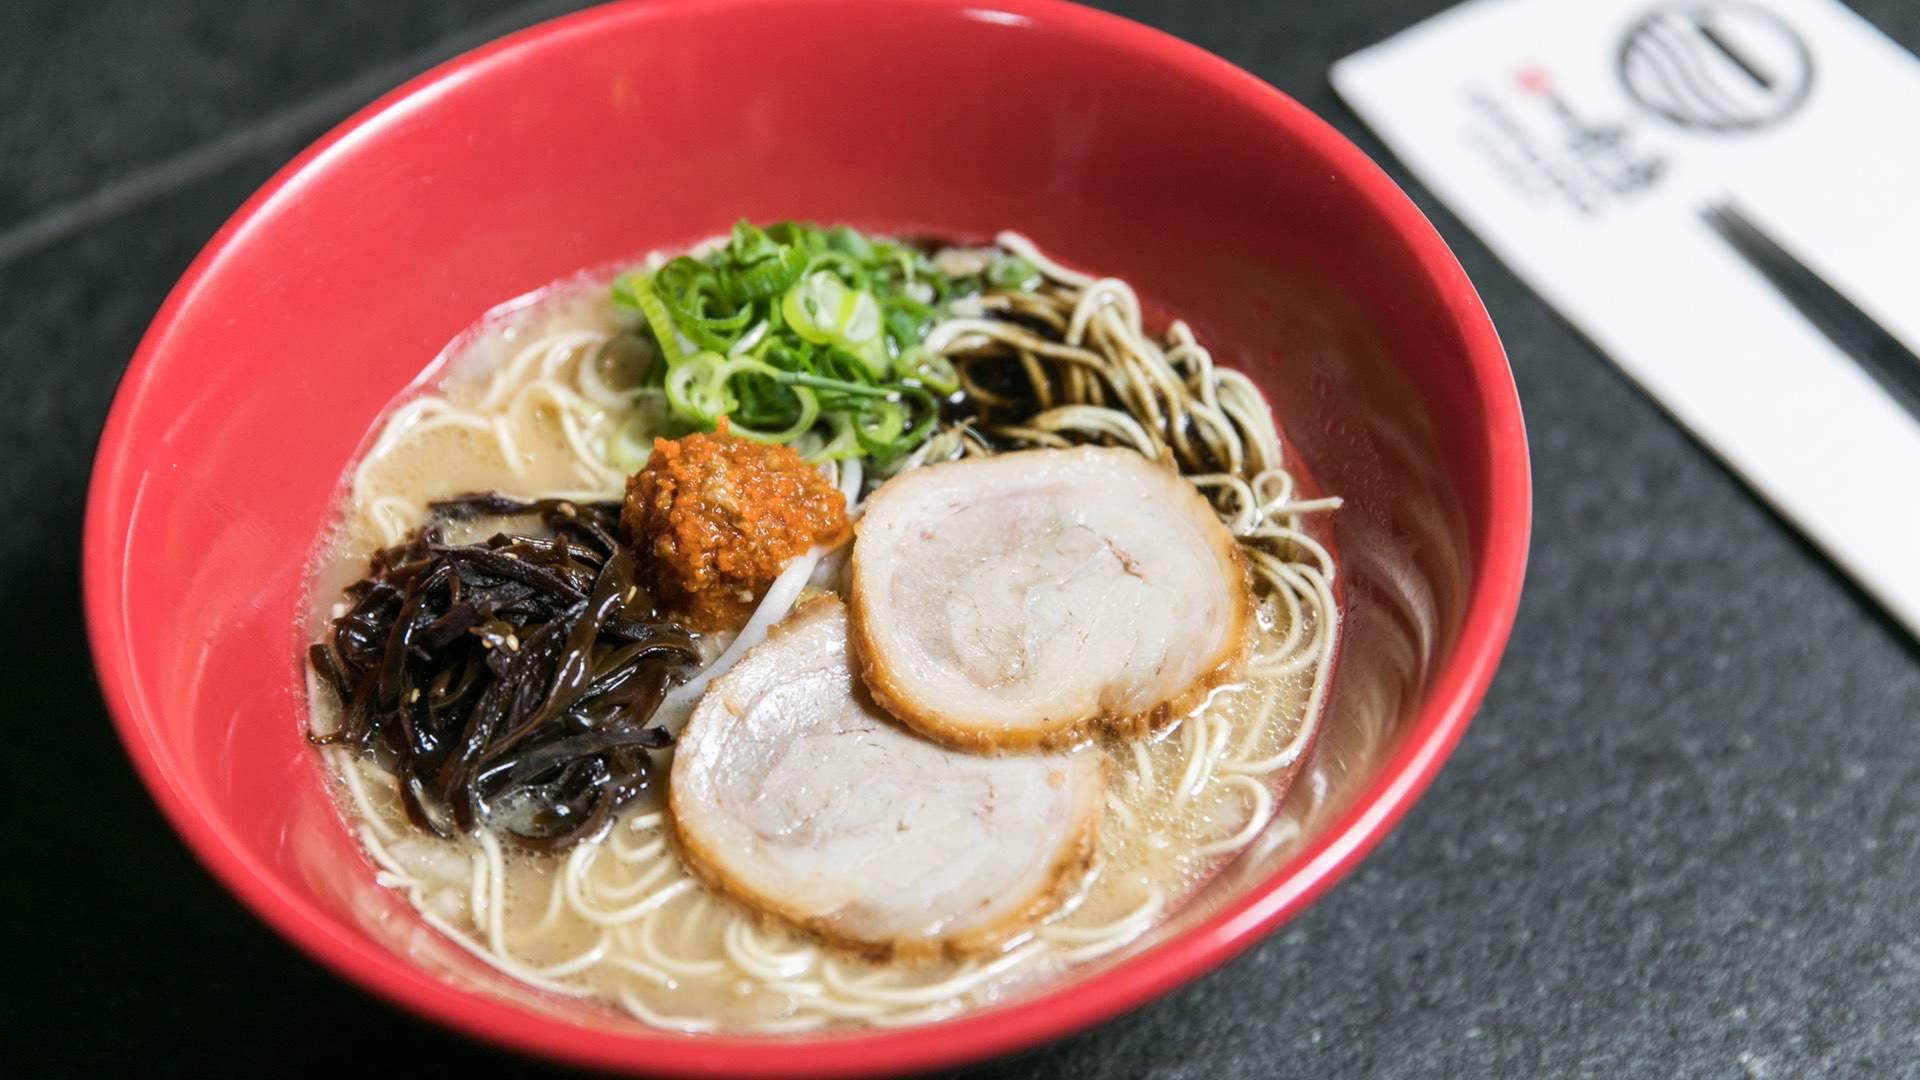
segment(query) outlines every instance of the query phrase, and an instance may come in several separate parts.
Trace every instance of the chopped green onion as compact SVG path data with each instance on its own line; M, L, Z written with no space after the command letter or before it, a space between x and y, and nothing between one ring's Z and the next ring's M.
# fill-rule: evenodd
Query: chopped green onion
M833 323L849 291L839 277L827 271L815 271L787 290L783 297L781 311L787 325L804 340L816 344L829 344L833 339Z
M902 356L900 366L904 374L930 390L943 395L955 392L960 386L957 370L951 360L945 356L916 345Z
M865 384L802 373L783 372L779 377L781 381L794 385L825 390L831 390L858 396L886 398L896 395L898 390L890 386Z
M828 418L834 433L832 438L820 449L808 456L807 460L816 463L823 461L838 460L859 456L861 449L851 417L844 413L831 413Z
M673 322L668 316L665 308L653 290L648 276L640 273L620 275L615 281L615 296L621 298L623 285L626 295L645 318L649 327L653 330L663 356L670 366L682 360L683 352Z
M664 383L668 400L675 412L710 430L720 419L738 408L738 401L729 394L724 377L719 377L726 359L715 353L703 352L670 366Z
M855 416L854 424L856 434L863 448L872 453L885 450L897 442L907 429L907 414L897 403L887 400L877 400L868 408Z
M679 425L712 430L723 416L741 437L811 449L809 461L866 456L882 463L899 459L926 439L940 416L938 400L960 388L953 361L923 347L922 340L953 299L989 288L1031 288L1040 280L1030 261L1015 256L997 255L980 274L949 278L915 247L869 238L853 229L780 222L761 228L744 221L735 224L726 244L700 258L678 256L654 271L622 274L612 284L615 303L641 313L665 363L653 365L651 395L666 415L643 430ZM644 456L638 429L623 433L622 465Z
M782 385L785 393L791 395L798 404L798 412L785 428L777 431L767 431L737 423L730 423L729 430L734 434L756 441L768 443L788 443L811 428L819 417L820 407L817 396L807 386L791 384L792 373L781 371L755 359L735 359L721 365L714 377L720 384L727 385L737 376L747 374L764 376Z
M1017 291L1030 291L1038 286L1041 278L1038 270L1031 261L1020 255L998 254L990 260L985 276L988 283L1002 289Z

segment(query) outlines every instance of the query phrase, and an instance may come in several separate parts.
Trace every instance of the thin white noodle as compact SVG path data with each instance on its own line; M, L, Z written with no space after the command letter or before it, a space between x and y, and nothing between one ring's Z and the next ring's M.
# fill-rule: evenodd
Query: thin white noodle
M543 930L550 927L563 909L564 905L564 877L557 873L552 875L553 879L549 887L547 905L536 925L536 929Z
M1063 283L1084 288L1095 281L1094 277L1070 269L1056 262L1039 250L1035 244L1022 234L1009 230L996 234L995 241L999 246L1025 258L1045 275Z
M624 848L624 843L616 833L609 837L608 846L615 858L624 863L635 864L651 862L666 853L666 841L664 837L658 837L637 849Z
M747 1024L745 1029L760 1034L788 1034L816 1030L827 1025L829 1017L816 1015L810 1016L802 1015L788 1019Z
M423 905L415 904L423 921L451 941L480 960L518 981L552 993L574 997L586 996L592 992L585 987L559 982L471 938L465 933Z
M1144 789L1154 785L1155 769L1147 746L1144 742L1136 740L1130 744L1136 771L1136 783Z
M927 1005L948 1000L975 988L993 977L1032 959L1045 949L1040 943L1034 942L1009 952L987 963L971 967L949 978L929 985L897 988L883 988L847 979L840 971L838 964L830 959L821 964L821 974L826 985L836 990L894 1004L907 1005Z
M606 959L609 965L627 973L638 976L666 990L679 989L680 983L664 971L652 965L630 957L618 955L611 955Z
M931 1006L922 1009L890 1014L880 1014L867 1021L877 1027L899 1027L930 1023L953 1016L962 1010L963 1006L956 1003L948 1003Z
M803 944L788 952L782 952L760 940L759 935L745 922L736 920L728 924L723 934L723 944L727 957L735 966L754 977L769 981L791 979L806 973L813 967L818 954L818 949Z
M657 849L646 870L631 882L623 885L591 882L590 869L581 869L582 889L583 893L590 891L595 898L616 903L626 902L660 884L661 879L677 868L677 861L667 856L664 841L656 841Z
M335 747L329 749L328 756L337 775L342 776L356 805L362 810L362 819L384 842L391 842L400 835L381 816L373 811L370 799L365 790L361 771L352 757L344 750Z
M383 544L391 545L400 541L421 518L421 509L409 500L396 496L386 496L373 500L366 514L375 521L382 535Z
M493 417L492 426L499 451L508 468L516 474L523 475L527 472L526 464L521 456L506 415L501 415Z
M469 915L476 927L486 927L488 923L487 913L490 907L490 893L488 889L489 865L484 852L476 850L472 855L470 862L469 901Z
M597 907L585 896L584 875L597 854L597 845L582 843L569 855L566 867L566 896L571 910L582 919L603 927L615 927L635 920L661 907L682 893L695 886L691 878L683 876L662 886L642 899L628 906L610 911Z
M806 986L814 992L800 1006L805 1010L819 1014L827 1018L879 1021L887 1017L891 1007L885 1003L850 1001L827 996L821 983L810 983Z
M652 963L664 970L684 978L705 978L725 974L729 965L724 958L693 960L673 956L665 952L654 939L654 935L663 920L654 918L645 920L640 923L638 943L643 955ZM697 905L689 917L701 909Z
M655 1012L645 1004L644 1000L622 987L617 992L617 999L623 1008L650 1026L666 1030L676 1030L691 1033L703 1033L715 1031L717 1025L714 1021L704 1018L676 1016Z
M504 930L505 908L504 899L505 877L504 858L498 839L490 829L481 829L476 833L487 864L487 940L493 951L503 957L509 956Z
M1234 785L1245 791L1252 797L1254 804L1243 826L1233 834L1222 839L1196 846L1193 853L1195 857L1203 858L1235 851L1249 843L1264 828L1271 816L1273 807L1273 797L1266 785L1247 775L1235 775L1223 778L1223 785Z
M1204 748L1212 739L1208 718L1202 714L1187 717L1182 721L1180 734L1187 761L1179 781L1176 786L1172 804L1176 809L1183 806L1198 787L1205 764Z
M1133 915L1102 929L1103 933L1076 947L1061 947L1058 958L1069 964L1081 963L1113 952L1133 942L1148 930L1158 918L1164 906L1165 894L1156 889L1147 904Z
M1146 899L1134 909L1117 919L1105 924L1089 927L1048 926L1041 929L1038 936L1045 940L1078 944L1103 941L1118 931L1142 922L1150 922L1157 916L1165 901L1164 893L1157 889L1151 889Z
M604 342L582 358L578 366L575 381L578 390L584 397L605 409L623 409L631 407L634 394L633 389L616 389L607 385L600 371L600 359L604 352Z
M1232 761L1221 763L1220 772L1247 775L1268 772L1291 765L1308 746L1320 721L1333 654L1331 644L1323 644L1316 650L1315 673L1306 703L1302 713L1303 720L1293 737L1283 749L1269 758L1252 761ZM1315 593L1317 615L1316 638L1330 642L1338 619L1336 603L1326 580L1316 574L1309 579Z

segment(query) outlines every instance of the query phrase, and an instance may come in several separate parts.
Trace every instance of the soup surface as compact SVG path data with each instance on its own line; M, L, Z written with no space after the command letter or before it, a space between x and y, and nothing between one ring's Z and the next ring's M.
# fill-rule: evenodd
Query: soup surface
M1331 812L1374 748L1377 732L1316 730L1337 627L1332 558L1314 538L1311 516L1337 508L1337 500L1299 495L1265 404L1245 378L1218 366L1180 323L1156 340L1140 326L1140 307L1125 284L1059 268L1017 237L1003 235L999 249L950 249L931 258L964 270L970 260L1017 260L1029 277L955 298L930 319L923 344L955 382L921 443L902 455L820 461L854 516L884 478L949 458L1084 443L1133 447L1171 462L1206 496L1243 548L1254 593L1244 664L1193 709L1143 737L1096 736L1107 781L1091 867L1058 910L992 953L875 961L835 947L710 891L684 866L665 806L671 747L658 750L650 784L592 835L557 852L533 851L488 827L436 836L405 811L397 782L378 754L322 745L346 817L382 874L441 933L525 984L625 1011L651 1025L690 1031L788 1032L845 1024L900 1025L935 1019L1023 992L1070 968L1125 954L1225 864L1249 848L1295 843ZM317 558L310 621L314 640L346 609L340 590L366 573L370 555L405 540L433 517L432 503L475 491L593 503L617 501L658 438L687 431L648 374L660 359L637 314L610 300L608 278L570 280L495 315L450 347L422 390L387 413L346 481L339 523ZM1124 368L1098 386L1080 352L1132 362L1150 366L1137 379L1170 378L1188 413L1142 411ZM848 591L847 548L810 552L803 586L771 604ZM538 531L527 516L442 521L444 543L472 543L499 531ZM311 689L313 731L323 739L341 725L340 697L316 676ZM733 632L698 634L699 667L730 653ZM695 680L659 708L684 720L705 681ZM796 447L823 460L827 435Z

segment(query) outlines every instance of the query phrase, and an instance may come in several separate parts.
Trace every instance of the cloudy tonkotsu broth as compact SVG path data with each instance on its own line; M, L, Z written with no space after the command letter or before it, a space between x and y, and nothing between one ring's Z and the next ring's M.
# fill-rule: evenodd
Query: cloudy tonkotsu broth
M1064 969L1123 953L1249 843L1296 843L1332 811L1372 750L1372 732L1314 729L1336 627L1331 562L1302 519L1338 502L1296 497L1266 405L1243 377L1216 366L1181 324L1157 339L1139 327L1139 308L1125 284L1076 275L1008 233L998 249L943 252L932 263L964 272L973 260L1018 259L1029 279L988 284L945 305L923 344L954 367L953 402L983 402L997 432L952 425L953 407L916 449L883 464L856 456L821 467L855 514L883 478L952 457L1088 442L1164 451L1213 502L1252 570L1255 614L1243 668L1192 711L1151 738L1097 737L1107 782L1090 872L1049 915L992 951L873 962L709 890L685 866L665 810L670 747L650 751L658 765L643 789L589 836L542 853L487 825L436 837L404 812L389 760L340 745L322 746L348 819L384 875L436 929L520 981L630 1013L645 1023L679 1030L781 1032L850 1024L897 1025L938 1018L1033 988ZM658 347L634 331L640 316L609 302L606 279L569 281L483 325L452 349L434 384L389 412L349 479L340 523L317 566L310 637L319 641L345 606L339 590L365 573L375 550L402 542L429 519L429 503L472 492L570 500L563 510L619 500L652 439L681 432L658 391L634 395ZM1154 428L1133 399L1096 389L1088 354L1113 361L1104 378L1153 380L1140 361L1161 365L1190 418L1176 432ZM847 589L846 549L809 555L788 588L777 581L767 595L774 602ZM473 544L496 532L541 532L538 519L523 514L446 522L445 544ZM313 679L313 730L333 733L343 721L339 695ZM732 632L696 634L698 655L677 682L728 651ZM683 723L704 682L666 692L662 723ZM1230 437L1237 469L1218 462ZM1006 411L1024 408L1026 423L1005 423Z

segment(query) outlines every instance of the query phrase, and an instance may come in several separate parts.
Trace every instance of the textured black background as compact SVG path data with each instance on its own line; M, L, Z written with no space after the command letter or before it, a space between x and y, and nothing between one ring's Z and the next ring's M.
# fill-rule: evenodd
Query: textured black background
M1538 493L1532 565L1511 650L1481 714L1430 793L1370 860L1314 908L1225 969L1105 1027L967 1077L1920 1076L1920 650L1527 291L1402 171L1394 170L1458 251L1507 342L1527 413ZM426 65L569 5L542 0L294 1L7 0L0 4L0 569L5 942L0 1070L12 1074L251 1074L298 1064L337 1068L343 1077L415 1063L509 1072L539 1068L394 1013L305 961L246 914L189 859L127 769L96 695L79 620L76 550L87 464L118 373L169 285L224 217L285 158L353 108ZM1228 57L1297 97L1384 158L1325 82L1330 62L1444 7L1442 0L1158 2L1110 5ZM1920 46L1920 4L1861 0L1860 10L1909 47ZM1910 102L1884 119L1893 137L1914 137Z

